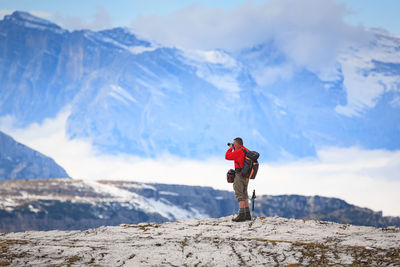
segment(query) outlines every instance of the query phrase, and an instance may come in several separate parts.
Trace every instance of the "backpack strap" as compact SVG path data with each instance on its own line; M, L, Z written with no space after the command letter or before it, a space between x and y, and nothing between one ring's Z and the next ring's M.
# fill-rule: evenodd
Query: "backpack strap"
M244 152L245 156L246 159L246 155L248 151L247 151L242 147L239 148ZM241 168L241 170L244 166L244 162L243 165Z

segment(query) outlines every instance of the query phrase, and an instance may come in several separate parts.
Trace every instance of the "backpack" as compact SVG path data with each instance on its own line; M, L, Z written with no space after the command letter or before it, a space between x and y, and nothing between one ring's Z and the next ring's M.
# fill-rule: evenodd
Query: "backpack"
M259 163L258 164L259 153L255 151L249 151L251 150L246 151L245 149L241 148L244 151L245 155L245 159L242 170L241 171L243 177L251 179L255 179L255 177L258 171Z

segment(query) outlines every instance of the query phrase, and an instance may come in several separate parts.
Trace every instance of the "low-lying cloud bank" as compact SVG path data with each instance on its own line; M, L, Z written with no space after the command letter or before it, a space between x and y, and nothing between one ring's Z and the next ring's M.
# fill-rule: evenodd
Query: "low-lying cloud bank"
M258 176L255 180L250 182L249 191L255 189L258 194L269 194L273 195L282 194L317 195L341 198L353 204L377 210L382 210L385 215L393 215L400 216L400 196L398 192L400 185L400 151L372 150L366 150L357 147L343 148L319 148L317 158L301 159L291 162L277 164L271 163L263 163L260 167ZM33 124L23 129L15 127L15 120L9 116L0 118L0 129L13 137L18 141L51 157L59 164L65 168L69 175L76 179L93 179L133 180L142 182L167 183L208 186L224 190L232 190L232 185L227 183L225 177L227 170L233 167L233 163L224 160L224 156L203 161L198 161L177 158L169 155L164 155L154 159L143 159L135 156L123 154L117 155L109 155L101 154L91 145L90 140L69 140L65 133L66 120L70 112L66 110L53 119L47 119L41 124Z

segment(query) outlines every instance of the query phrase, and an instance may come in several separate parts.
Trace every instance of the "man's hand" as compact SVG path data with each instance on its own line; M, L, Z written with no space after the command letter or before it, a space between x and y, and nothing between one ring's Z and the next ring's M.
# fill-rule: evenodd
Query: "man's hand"
M233 143L231 143L230 148L233 150L231 151L235 151L235 147Z
M232 143L230 143L230 148L233 149L234 147Z

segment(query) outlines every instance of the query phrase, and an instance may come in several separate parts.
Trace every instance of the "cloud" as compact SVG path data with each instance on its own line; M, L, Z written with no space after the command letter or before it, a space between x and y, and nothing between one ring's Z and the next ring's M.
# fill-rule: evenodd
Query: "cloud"
M9 15L13 13L14 11L15 10L1 9L0 10L0 19L4 19L2 18L6 15Z
M250 182L249 191L256 189L257 194L268 194L272 195L283 194L318 195L341 198L352 204L370 208L377 211L382 210L385 215L393 215L400 216L400 197L398 190L400 183L398 173L400 173L400 151L372 150L366 150L357 147L343 148L332 147L320 149L316 158L304 159L281 163L262 163L256 180ZM125 154L114 155L102 154L92 146L90 140L77 139L69 140L65 132L66 122L70 112L68 107L55 118L47 119L41 124L33 124L25 128L15 128L16 122L11 116L0 117L0 129L17 140L53 158L74 178L91 179L133 180L143 182L167 183L208 186L224 190L232 190L232 185L226 182L226 171L231 168L233 163L224 160L222 155L219 159L213 158L203 161L177 158L169 155L164 155L155 159L145 159Z
M71 30L78 30L85 29L96 30L100 30L107 29L112 27L112 19L108 12L103 6L97 6L92 18L91 19L79 17L80 16L75 16L63 15L58 13L53 15L52 18L53 21L58 24L62 27Z
M208 8L198 5L192 5L177 11L169 16L155 16L139 17L131 23L134 31L167 45L180 47L188 49L201 49L205 50L222 49L229 51L236 51L270 41L274 42L294 64L305 66L314 71L324 73L333 72L336 68L335 64L337 55L346 46L364 36L364 31L360 28L348 25L343 20L348 12L345 4L338 3L332 0L325 1L311 0L302 1L284 0L273 0L266 2L249 1L229 11L213 8Z

